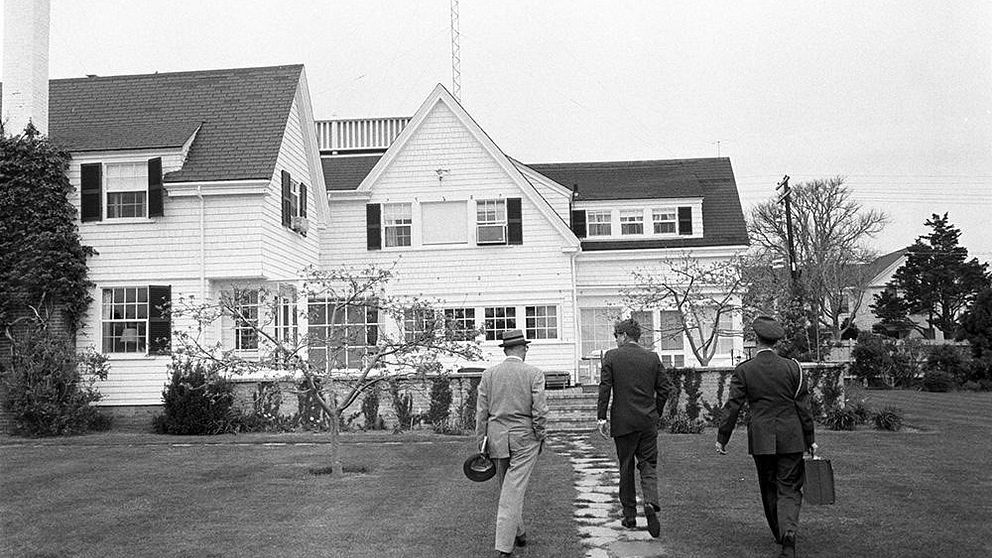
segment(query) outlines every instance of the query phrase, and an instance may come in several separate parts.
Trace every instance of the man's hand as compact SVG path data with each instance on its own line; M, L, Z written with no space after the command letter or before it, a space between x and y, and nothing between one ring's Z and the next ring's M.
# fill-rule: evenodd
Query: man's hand
M813 458L818 448L818 445L814 442L811 446L807 447L806 453L809 455L809 458Z
M607 420L598 420L597 429L601 436L605 438L609 438L609 426Z
M727 454L726 447L725 445L718 442L716 442L715 445L717 453L721 455L725 455Z

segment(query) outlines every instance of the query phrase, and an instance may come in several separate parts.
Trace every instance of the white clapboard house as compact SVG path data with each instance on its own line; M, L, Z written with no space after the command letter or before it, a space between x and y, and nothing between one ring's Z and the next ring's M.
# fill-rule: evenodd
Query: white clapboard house
M92 347L110 356L112 372L101 385L104 405L136 407L160 404L175 330L193 327L159 310L175 300L209 300L230 285L258 284L284 294L271 326L284 336L322 324L307 323L307 307L321 302L300 300L302 270L311 264L325 268L377 264L395 266L394 292L443 299L444 313L467 329L483 329L481 340L488 363L499 359L498 336L504 329L522 329L533 342L528 360L548 371L564 372L574 384L594 381L596 353L613 345L612 322L621 289L634 269L689 253L703 259L727 258L747 246L744 221L730 161L724 158L623 162L523 164L505 155L442 85L436 87L411 118L314 121L304 68L295 66L51 80L49 92L49 135L71 151L70 177L80 212L82 241L100 253L89 261L94 302L79 334L79 347ZM205 340L250 354L258 340L227 321L203 333ZM654 343L666 363L695 365L689 345L677 337ZM727 365L742 353L742 339L727 337L710 365ZM654 327L673 321L671 312L637 312L634 317ZM376 321L372 313L355 313L357 322ZM725 327L740 329L738 315Z

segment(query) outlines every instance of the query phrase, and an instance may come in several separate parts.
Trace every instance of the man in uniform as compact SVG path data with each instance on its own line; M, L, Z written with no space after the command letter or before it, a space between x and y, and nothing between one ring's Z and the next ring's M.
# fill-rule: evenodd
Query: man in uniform
M476 432L479 443L488 436L488 455L496 463L496 474L500 491L496 524L495 547L500 556L511 556L514 546L526 546L526 537L522 515L523 501L529 478L545 440L548 409L544 389L545 377L540 369L524 363L530 341L526 340L521 330L510 330L503 333L501 345L507 358L501 363L484 371L477 392Z
M619 495L623 514L621 525L632 529L636 524L636 492L634 480L634 463L636 457L640 478L644 508L649 533L656 538L660 536L660 525L657 514L660 510L658 495L656 470L658 458L657 440L658 434L658 420L673 386L656 353L638 345L642 330L636 321L629 319L617 323L614 332L617 348L606 352L602 360L598 402L598 423L600 434L614 438L620 468ZM611 394L613 398L609 429L606 420Z
M752 326L756 337L757 351L753 357L737 366L731 379L729 398L723 409L716 445L717 452L724 455L742 405L746 400L750 409L750 421L748 427L748 446L755 463L765 516L775 538L782 548L780 557L794 557L804 475L803 451L810 451L815 447L813 420L810 408L810 394L798 362L778 356L773 347L784 335L784 329L773 318L761 316L755 319Z

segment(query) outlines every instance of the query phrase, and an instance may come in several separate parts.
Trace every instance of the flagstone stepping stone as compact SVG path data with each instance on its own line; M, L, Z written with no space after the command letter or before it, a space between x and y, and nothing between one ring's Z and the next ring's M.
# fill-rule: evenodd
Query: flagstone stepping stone
M577 517L585 517L606 518L610 516L611 509L607 507L581 507L583 508L578 508L572 513Z
M578 500L590 502L608 502L612 500L614 496L605 494L593 492L581 492L576 499Z
M591 538L608 538L616 540L619 536L619 533L614 529L609 528L596 525L580 525L578 529L579 529L580 536Z
M607 551L601 548L593 548L589 549L585 555L585 558L610 558Z

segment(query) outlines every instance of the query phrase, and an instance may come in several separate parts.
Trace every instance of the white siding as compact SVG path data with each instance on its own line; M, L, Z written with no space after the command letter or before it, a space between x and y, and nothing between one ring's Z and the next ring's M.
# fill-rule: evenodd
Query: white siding
M289 117L272 180L270 192L265 198L261 209L262 235L262 275L267 278L282 279L298 276L305 267L317 264L319 247L317 220L316 195L323 195L324 184L317 184L310 172L307 149L302 126L313 126L300 120L300 94L299 90L291 108ZM306 237L281 225L281 170L288 170L294 179L307 185L307 196L308 218L312 225Z
M395 264L396 276L390 287L394 293L442 299L451 307L478 307L504 305L546 304L559 306L559 341L538 340L534 344L527 360L546 369L574 370L574 313L572 298L571 256L562 252L564 239L521 189L443 103L438 103L373 186L369 203L413 203L414 246L368 251L366 244L366 201L331 200L330 228L322 235L321 265L324 269L346 264L358 268L371 262L385 267ZM523 246L474 246L475 199L522 198ZM466 202L471 234L466 244L439 247L419 245L419 204L425 201L460 201ZM495 341L484 342L493 362L502 360ZM442 180L438 180L438 168L448 169ZM523 319L520 315L518 327L523 328Z

